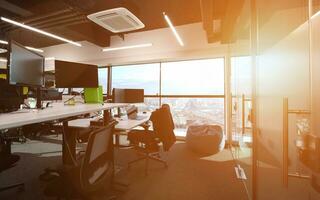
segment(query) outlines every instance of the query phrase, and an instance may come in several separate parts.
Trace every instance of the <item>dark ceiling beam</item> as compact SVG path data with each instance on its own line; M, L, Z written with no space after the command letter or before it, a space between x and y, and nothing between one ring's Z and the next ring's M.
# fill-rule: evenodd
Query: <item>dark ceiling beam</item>
M56 22L55 23L45 24L42 26L36 28L47 30L49 30L53 28L60 28L67 27L72 25L76 25L86 23L89 21L85 18L79 18L77 19L68 19Z
M234 37L235 29L237 21L237 20L242 12L245 0L236 0L238 1L231 0L227 0L226 3L226 11L224 17L222 18L221 31L221 42L222 44L226 44L234 42L235 38Z
M79 24L71 26L68 26L68 29L78 33L79 34L86 40L101 47L106 47L110 46L110 37L111 33L105 29L99 26L94 23L90 22L87 23Z
M212 0L200 0L200 4L201 14L203 29L205 30L207 38L208 43L212 43L220 41L221 34L218 32L214 32L214 22L213 24L214 16L213 8L214 6L214 1Z
M213 0L200 0L201 12L202 21L203 27L205 31L210 32L212 29L213 31Z
M12 13L23 17L27 17L32 15L33 13L16 5L9 2L5 0L0 0L0 8L2 8Z
M202 21L202 26L206 33L208 43L212 43L220 41L221 35L221 33L219 32L215 32L213 24L214 14L213 7L214 9L214 0L200 0L201 17Z
M38 21L42 21L48 18L52 18L62 15L66 15L64 14L68 13L72 11L69 9L65 9L61 10L53 12L47 14L34 17L30 18L27 19L22 22L26 23L30 23Z
M30 26L41 29L42 28L52 27L56 25L60 25L62 23L66 22L66 23L71 21L73 22L78 20L79 21L83 22L86 17L82 14L78 12L74 12L71 10L66 11L65 9L63 12L56 12L49 14L45 16L39 16L35 18L25 20L22 22ZM4 24L6 25L1 25L1 29L7 32L12 31L18 28L19 27L13 26L10 24Z

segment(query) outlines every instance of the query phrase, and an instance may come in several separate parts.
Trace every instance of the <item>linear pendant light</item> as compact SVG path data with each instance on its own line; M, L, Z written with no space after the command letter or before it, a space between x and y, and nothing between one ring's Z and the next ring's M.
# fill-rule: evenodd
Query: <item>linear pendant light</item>
M35 47L26 46L24 47L30 50L43 53L44 51L45 50L34 48ZM3 40L0 40L0 43L4 44L8 44L8 42Z
M0 44L6 44L7 46L8 42L7 41L1 40L0 39Z
M180 36L173 25L169 17L164 13L163 14L165 19L170 28L177 40L181 46L184 46L184 44Z
M55 39L63 41L74 45L77 46L81 47L82 46L81 44L64 38L53 34L51 33L46 32L36 28L26 25L4 17L1 17L1 20L15 25L32 31L45 35L49 37L51 37Z
M107 48L101 50L105 52L109 51L113 51L120 50L129 49L136 48L149 47L153 45L152 43L147 43L143 44L134 45L126 46L119 47Z
M43 53L44 51L42 49L38 49L33 47L26 46L24 47L32 51Z
M45 59L46 61L55 60L55 57L46 57Z

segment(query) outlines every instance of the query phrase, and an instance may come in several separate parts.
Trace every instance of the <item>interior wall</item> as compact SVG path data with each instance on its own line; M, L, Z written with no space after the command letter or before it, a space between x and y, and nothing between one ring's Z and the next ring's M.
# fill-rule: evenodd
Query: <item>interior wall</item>
M218 43L207 44L206 35L201 23L188 24L190 25L177 26L176 28L184 42L185 46L181 47L176 40L169 28L160 29L148 31L125 34L125 40L123 41L119 36L111 36L111 47L122 46L146 43L153 43L152 47L139 48L109 52L101 52L102 48L86 41L82 42L83 47L76 47L69 44L65 44L44 48L44 55L47 57L54 57L60 60L73 61L101 65L113 65L139 63L145 62L183 60L197 58L202 58L223 57L227 51L227 45L222 45ZM237 45L237 50L241 55L241 52L247 52L247 45Z

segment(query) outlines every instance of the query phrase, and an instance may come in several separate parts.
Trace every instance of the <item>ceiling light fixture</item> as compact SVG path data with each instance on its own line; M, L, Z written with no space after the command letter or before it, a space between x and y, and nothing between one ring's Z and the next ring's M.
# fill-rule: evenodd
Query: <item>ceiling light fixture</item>
M0 40L0 44L8 44L8 42L3 40Z
M1 48L0 48L0 54L8 52L6 51L8 50Z
M7 59L3 58L0 58L0 62L7 62Z
M75 42L64 38L41 30L24 24L17 22L13 20L8 19L4 17L1 17L1 20L15 25L32 31L45 35L49 37L55 38L55 39L63 41L74 45L77 46L81 47L82 45L79 43L77 43Z
M312 19L316 17L320 14L320 11L318 11L318 12L311 16L311 20Z
M173 25L170 19L165 13L164 11L163 13L164 17L169 26L177 40L181 46L184 46L184 44L180 36Z
M42 53L45 52L41 49L38 49L33 47L25 46L25 48L29 49L29 50L38 52Z
M152 43L144 43L146 44L132 45L129 46L115 47L102 49L102 51L106 52L111 51L122 50L127 49L140 48L145 47L149 47L153 45Z
M8 42L3 40L0 40L0 44L8 44Z
M46 61L55 60L55 57L46 57L45 59Z

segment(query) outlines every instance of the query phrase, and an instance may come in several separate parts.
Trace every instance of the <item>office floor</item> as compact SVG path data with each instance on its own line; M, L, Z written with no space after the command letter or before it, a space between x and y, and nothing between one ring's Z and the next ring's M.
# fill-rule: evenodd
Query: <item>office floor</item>
M180 199L189 200L227 200L236 199L238 200L247 199L247 197L243 183L236 179L234 171L234 161L229 150L225 150L215 155L208 157L200 157L188 150L184 142L178 142L173 147L168 154L164 155L168 162L169 168L165 169L161 164L152 162L150 165L149 175L145 177L143 167L145 162L136 163L128 170L125 164L136 157L135 151L128 149L115 150L116 164L124 167L117 175L118 180L129 184L127 191L119 196L119 200L165 200L175 200ZM53 136L40 139L43 141L34 140L30 140L25 144L13 144L12 151L22 156L17 166L0 174L0 187L8 184L12 184L18 182L25 182L26 188L24 192L18 193L16 189L0 193L0 199L51 199L45 197L43 193L46 183L39 181L38 176L42 173L45 168L49 167L53 168L61 164L61 139ZM103 196L96 199L108 199Z

